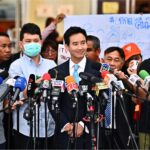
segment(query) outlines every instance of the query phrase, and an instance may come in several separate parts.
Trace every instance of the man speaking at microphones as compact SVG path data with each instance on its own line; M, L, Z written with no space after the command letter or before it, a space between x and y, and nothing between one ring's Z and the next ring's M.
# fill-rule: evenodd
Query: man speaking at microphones
M84 131L84 127L85 125L83 121L83 117L85 117L86 113L86 99L85 99L80 96L79 96L77 88L74 87L74 83L69 82L69 86L71 86L74 88L69 92L68 93L67 88L64 93L61 94L60 101L60 116L59 125L55 128L57 128L56 134L57 136L57 140L55 141L58 149L91 149L90 134L88 134ZM57 70L58 74L62 74L64 80L66 76L73 76L74 79L77 85L76 86L78 87L80 79L79 74L81 72L86 72L91 73L96 76L99 76L99 73L95 70L92 69L92 66L93 62L92 62L85 57L87 46L86 39L87 35L84 29L74 26L67 29L67 30L64 35L65 47L70 53L71 57L69 60L62 64L56 67L55 70ZM72 94L73 94L76 101L72 100ZM76 102L76 107L72 104ZM75 135L73 135L73 131L75 131ZM75 124L75 127L73 127L73 124ZM48 72L51 73L51 70Z

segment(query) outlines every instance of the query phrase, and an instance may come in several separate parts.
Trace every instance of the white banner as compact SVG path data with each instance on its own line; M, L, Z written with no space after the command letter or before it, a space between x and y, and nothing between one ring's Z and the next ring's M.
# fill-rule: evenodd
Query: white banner
M106 15L91 15L67 16L64 21L65 28L64 30L68 29L71 26L79 26L85 29L86 30L88 35L93 35L97 36L100 40L101 48L101 52L100 56L103 57L103 53L105 49L111 46L117 46L122 47L126 44L130 42L134 42L138 45L142 52L143 58L145 59L150 57L150 14L146 14L142 15L138 14L118 14L108 15L104 14Z

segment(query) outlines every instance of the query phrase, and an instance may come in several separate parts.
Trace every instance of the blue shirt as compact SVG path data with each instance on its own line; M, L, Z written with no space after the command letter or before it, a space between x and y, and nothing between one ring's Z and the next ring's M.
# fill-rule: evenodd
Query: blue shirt
M40 56L40 60L38 65L34 63L34 61L29 57L25 55L12 63L9 69L9 73L10 77L21 76L21 77L25 77L27 81L30 75L30 74L34 74L36 76L43 76L43 74L48 72L48 70L56 66L55 62L51 60L45 59ZM23 134L23 135L30 136L30 127L28 124L27 120L24 119L23 116L24 111L28 105L26 102L24 105L20 107L19 124L19 132ZM44 102L41 102L41 105L39 110L40 112L40 119L39 128L40 134L39 132L40 137L45 137L45 115ZM47 119L48 117L47 125L48 137L52 136L54 133L55 127L55 123L47 107ZM13 111L13 129L17 130L17 115L16 111L17 110ZM20 95L20 99L24 98L22 92ZM37 121L36 124L36 129L38 130L37 125ZM36 116L36 122L37 120L37 115ZM37 112L35 113L37 114ZM34 136L34 133L33 134ZM36 134L37 136L37 133Z

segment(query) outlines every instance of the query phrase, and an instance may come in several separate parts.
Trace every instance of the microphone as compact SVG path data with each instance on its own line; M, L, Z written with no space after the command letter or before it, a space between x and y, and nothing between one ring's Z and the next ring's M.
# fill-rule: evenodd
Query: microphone
M139 73L139 75L143 80L147 77L150 76L148 72L145 70L141 70Z
M12 78L10 78L4 83L0 85L0 101L4 100L8 95L10 92L13 93L13 88L15 84L16 80L18 77L17 75L16 77Z
M2 84L3 80L5 80L8 76L9 75L7 71L1 70L0 71L0 84Z
M76 84L74 79L73 76L67 76L66 78L65 76L66 87L69 94L71 94L74 98L76 103L78 100L77 95L78 91L78 87L77 84ZM75 107L74 103L73 106L74 107Z
M100 78L93 76L93 74L85 72L80 72L79 74L80 78L86 81L93 83L97 83L102 81Z
M87 102L87 111L89 112L93 112L93 114L95 109L94 106L94 99L90 93L88 93L86 94Z
M40 87L42 89L51 89L50 84L51 77L50 74L46 73L42 76L42 83Z
M63 80L54 80L56 79L52 80L52 84L53 90L55 88L60 89L60 92L64 92L65 91L64 82Z
M25 78L23 77L18 77L16 80L14 87L16 89L14 95L12 99L12 101L16 101L17 98L20 92L21 92L26 88L27 82Z
M101 83L96 83L96 95L98 96L102 96L106 101L110 98L109 97L107 93L108 89L108 85L103 82L99 82Z
M140 77L144 80L144 85L143 83L144 88L148 91L150 90L150 77L149 73L145 70L141 70L139 73Z
M110 65L107 63L102 63L100 70L100 72L106 71L110 71Z
M140 78L137 74L131 74L129 78L128 79L128 80L132 85L136 85L140 87L142 87L141 83Z
M85 92L86 94L89 90L90 92L92 88L90 84L89 83L89 82L83 80L79 82L79 93L82 97L83 96Z
M66 87L69 94L76 93L78 92L78 88L77 84L76 84L74 79L73 76L67 76L66 78L65 76Z
M95 63L91 66L96 70L100 72L101 75L101 72L105 71L109 71L111 73L115 72L112 70L114 69L111 69L109 64L107 63Z
M36 85L35 87L35 75L34 74L30 74L28 81L27 90L27 96L29 97L33 97Z
M120 91L124 89L123 83L121 84L120 85L121 82L120 80L120 83L118 82L116 77L112 74L111 74L107 71L103 71L102 70L101 75L104 80L104 82L106 82L109 86L111 84L114 88L115 86L115 90L116 88L119 92Z
M45 99L48 95L47 96L47 91L51 90L51 85L50 80L51 82L51 77L49 73L45 73L42 77L42 81L40 87L40 88L43 92L43 96ZM49 97L48 96L48 98L49 98Z
M64 81L60 80L57 80L53 79L52 81L52 85L51 98L51 103L50 101L51 106L50 104L51 108L50 106L51 110L56 110L56 112L59 112L57 110L59 110L59 100L58 102L60 94L60 93L65 91L64 85Z
M57 80L57 79L60 80L64 80L65 72L61 70L61 72L60 72L55 68L53 69L51 69L47 72L50 74L51 78L53 78Z

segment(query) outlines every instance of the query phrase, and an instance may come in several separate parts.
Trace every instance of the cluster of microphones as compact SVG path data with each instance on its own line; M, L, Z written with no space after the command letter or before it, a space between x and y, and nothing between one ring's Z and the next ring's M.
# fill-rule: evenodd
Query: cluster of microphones
M106 99L108 99L108 95L106 91L110 86L114 87L117 91L124 91L124 86L122 81L118 79L115 75L111 73L111 70L109 65L105 63L103 64L97 64L99 65L92 67L97 69L99 73L99 77L97 77L90 73L84 72L82 72L78 75L81 79L79 85L76 84L74 79L73 76L67 76L63 79L61 80L57 80L57 78L51 77L50 72L49 73L45 73L41 78L41 83L36 84L36 78L34 74L29 75L28 83L25 78L20 76L17 76L13 78L8 78L8 73L5 71L1 71L0 74L0 102L6 99L8 95L12 94L11 95L11 99L14 103L19 97L20 92L25 91L23 90L27 89L27 96L31 98L38 99L42 99L44 98L52 101L52 105L53 105L52 109L56 109L54 107L57 103L59 99L60 93L63 93L65 90L74 97L74 100L77 101L78 99L78 94L82 95L87 94L88 98L89 96L90 95L86 93L90 93L91 91L94 93L98 96L101 94ZM150 85L150 77L149 73L145 70L141 70L139 73L139 77L137 74L134 74L129 77L126 76L126 82L127 82L131 85L135 85L139 86L149 93ZM143 79L144 83L141 83L140 79ZM106 83L105 81L107 81L107 85Z

